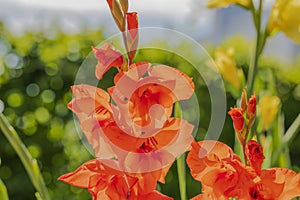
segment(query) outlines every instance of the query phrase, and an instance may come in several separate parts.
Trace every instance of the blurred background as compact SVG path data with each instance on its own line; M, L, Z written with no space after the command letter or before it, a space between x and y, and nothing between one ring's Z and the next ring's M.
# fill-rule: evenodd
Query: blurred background
M67 104L71 99L70 87L74 82L77 71L93 45L95 46L109 37L119 33L105 0L90 0L86 1L72 0L53 1L49 0L0 0L0 111L6 115L11 123L16 129L32 156L37 159L47 186L53 199L92 199L85 189L79 189L57 181L58 176L74 170L84 162L93 158L82 144L74 124L73 115L67 108ZM246 75L253 49L254 29L250 14L238 7L232 6L226 9L214 10L209 10L205 8L206 1L183 0L131 0L129 10L138 12L140 27L160 27L173 29L188 35L205 47L208 52L212 55L218 45L226 49L231 47L235 49L234 57L238 65ZM258 84L268 89L272 87L281 100L282 113L286 130L300 112L300 48L280 33L269 40L265 50L258 76ZM4 136L0 133L0 154L1 160L0 177L6 185L11 199L15 200L34 199L34 189L18 157ZM208 98L199 98L208 95L207 87L201 79L195 81L201 113L198 138L202 140L208 127L210 115L210 103ZM141 52L137 54L136 60L150 60L155 63L163 63L172 66L184 66L189 64L181 58L175 57L170 58L169 53L153 52ZM166 178L166 184L157 186L164 193L179 200L179 191L174 190L178 184L175 163ZM290 145L291 166L294 170L299 171L300 161L300 148L296 146L300 141L300 135ZM234 133L230 119L226 118L225 125L220 140L232 146ZM194 196L200 192L200 184L196 182L189 176L187 180L188 188L188 197ZM235 105L235 95L228 89L227 94L228 108ZM267 18L274 1L266 0L264 14ZM186 72L192 76L195 72L191 70ZM176 48L185 48L180 43Z

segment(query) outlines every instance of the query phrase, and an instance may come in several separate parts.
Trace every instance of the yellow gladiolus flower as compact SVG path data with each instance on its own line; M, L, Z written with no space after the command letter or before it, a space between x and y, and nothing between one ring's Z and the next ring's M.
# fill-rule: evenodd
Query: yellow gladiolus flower
M298 44L300 44L300 19L299 15L300 11L300 0L277 0L274 5L272 9L270 19L268 25L268 32L271 34L279 30L283 32L288 37Z
M218 8L227 7L231 4L239 4L244 7L249 8L251 3L251 0L209 0L207 4L207 7L210 8Z
M268 94L266 94L260 99L259 104L260 116L262 120L263 124L263 129L267 131L273 122L277 114L279 109L280 101L279 97L275 96L272 96Z
M217 67L224 79L232 85L234 89L239 90L241 89L242 85L241 81L243 74L242 70L237 68L236 64L232 56L234 50L231 48L226 51L226 52L223 50L219 48L218 48L215 53L215 58L214 60Z

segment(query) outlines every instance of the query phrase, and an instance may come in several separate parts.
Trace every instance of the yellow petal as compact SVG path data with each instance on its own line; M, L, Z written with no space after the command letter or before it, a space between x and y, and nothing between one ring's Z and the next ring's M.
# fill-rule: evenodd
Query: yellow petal
M251 0L209 0L207 3L207 7L210 8L220 8L227 7L232 4L239 4L245 7L249 7L251 2Z
M280 99L276 96L272 96L268 94L266 94L259 100L260 115L263 122L263 126L264 130L270 129L269 128L273 122L278 112L278 110L280 103Z
M300 9L300 1L298 0L277 0L274 5L271 12L270 19L268 25L268 29L269 33L271 33L277 30L278 30L282 31L285 35L291 39L296 43L300 44L300 19L299 15Z
M240 90L242 86L241 84L240 73L239 69L237 67L235 62L232 57L232 49L230 49L226 52L220 48L216 50L215 55L215 61L216 65L224 79L230 83L236 90Z

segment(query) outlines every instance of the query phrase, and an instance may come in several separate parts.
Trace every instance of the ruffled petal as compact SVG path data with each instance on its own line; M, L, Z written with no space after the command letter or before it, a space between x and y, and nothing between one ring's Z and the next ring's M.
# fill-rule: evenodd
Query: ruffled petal
M125 60L123 56L119 51L112 49L109 43L106 43L101 46L102 47L96 48L97 47L92 47L93 52L95 56L98 61L98 65L97 63L95 74L98 79L101 80L103 76L103 74L107 72L111 67L115 67L120 68L125 64Z

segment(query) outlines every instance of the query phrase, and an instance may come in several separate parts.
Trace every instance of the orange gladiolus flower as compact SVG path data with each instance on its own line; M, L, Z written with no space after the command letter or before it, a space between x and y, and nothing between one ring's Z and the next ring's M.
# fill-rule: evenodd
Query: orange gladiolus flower
M166 119L171 116L173 105L176 101L187 99L192 95L194 89L194 85L191 78L183 74L179 71L171 67L162 65L153 66L149 63L143 62L135 65L131 65L129 72L123 73L116 79L115 86L109 89L111 95L119 110L120 121L125 123L121 125L130 129L134 126L136 133L140 133L145 136L153 134L150 132L154 130L155 131L162 127Z
M244 128L244 118L243 114L244 112L242 108L231 108L229 112L228 113L231 117L232 118L235 130L238 132L242 131Z
M192 134L193 126L183 119L172 117L173 104L177 101L187 99L193 94L194 86L191 78L176 69L162 65L154 66L146 62L135 63L127 67L127 63L121 53L113 49L107 43L98 48L92 48L98 61L96 68L96 77L101 80L104 74L112 67L116 67L121 70L114 78L115 86L109 88L107 92L99 88L85 84L73 86L72 91L74 96L68 106L77 116L80 122L80 126L93 149L97 160L87 162L73 172L60 177L61 180L78 187L88 188L94 199L131 199L171 199L155 191L157 181L163 182L168 171L175 158L190 148L190 144L193 140ZM136 14L128 14L128 29L132 30L138 25L131 19ZM138 37L135 33L127 33L132 37Z
M174 159L190 148L190 144L193 140L192 134L193 126L185 120L172 117L173 104L177 101L190 98L194 90L193 80L176 69L162 65L154 66L146 62L131 64L136 52L138 41L138 22L137 13L128 13L128 1L106 0L116 23L122 32L128 57L128 64L122 54L107 43L98 48L92 47L95 56L98 61L95 72L96 77L101 80L104 74L112 67L119 69L119 73L114 77L115 86L109 88L108 92L96 87L84 84L71 87L74 97L68 106L78 117L82 129L88 141L93 148L96 159L84 164L76 170L59 178L60 180L75 186L85 188L93 195L93 199L115 200L159 200L166 200L173 199L155 191L157 181L164 183L164 179Z
M93 135L93 130L97 127L105 127L114 122L111 109L109 101L110 101L110 97L108 93L101 89L88 85L83 84L81 85L76 85L71 87L73 93L73 97L72 101L68 105L69 109L71 109L77 116L80 122L81 128L85 135L89 143L96 149L100 148L98 138L100 137L97 135Z
M100 159L116 159L120 162L125 163L122 168L117 169L132 172L147 172L159 170L164 174L163 169L167 168L171 165L175 158L188 149L193 139L191 134L193 126L183 119L171 118L173 105L176 101L186 99L192 95L194 87L191 79L177 70L167 66L153 66L149 63L138 63L131 66L129 71L117 74L115 78L116 85L109 89L112 100L112 104L109 94L102 89L87 85L72 86L74 97L69 106L78 117L83 131L94 150L96 157ZM158 181L162 177L157 177Z
M198 196L194 199L208 199L205 197L209 197L212 199L228 199L235 196L243 197L247 195L247 186L256 175L248 168L244 168L241 162L239 157L226 145L220 142L216 141L202 141L197 143L193 143L192 148L187 158L187 163L191 170L191 173L194 178L202 183L202 189L203 195Z
M96 67L96 73L95 71L96 77L100 80L101 80L104 73L108 71L111 67L116 67L120 69L125 63L125 60L123 56L119 51L112 49L109 43L106 43L101 46L102 47L96 48L97 47L92 47L94 54L98 61L98 63Z
M156 180L152 178L147 174L127 174L109 167L97 160L91 160L82 165L78 169L73 172L64 175L58 178L62 181L74 186L83 188L87 188L92 195L94 200L143 200L141 199L150 200L171 200L172 198L166 196L156 191L155 190L156 184Z
M193 200L208 199L219 199L223 200L236 197L239 199L273 199L280 200L291 199L300 195L300 175L288 169L274 168L264 170L260 169L264 157L260 146L257 142L250 140L247 145L247 149L246 154L250 162L250 166L244 165L236 154L235 155L229 146L217 141L203 141L196 143L195 141L192 145L192 148L187 158L187 163L191 170L191 173L194 178L202 183L202 194L199 195L193 198Z

